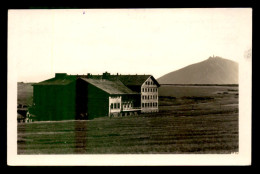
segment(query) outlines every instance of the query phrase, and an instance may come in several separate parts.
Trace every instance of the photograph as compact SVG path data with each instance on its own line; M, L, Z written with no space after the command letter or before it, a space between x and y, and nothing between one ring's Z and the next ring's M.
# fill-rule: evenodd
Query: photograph
M251 112L252 58L252 8L122 8L119 9L8 9L8 84L7 141L8 165L34 166L49 165L123 166L182 165L251 165Z

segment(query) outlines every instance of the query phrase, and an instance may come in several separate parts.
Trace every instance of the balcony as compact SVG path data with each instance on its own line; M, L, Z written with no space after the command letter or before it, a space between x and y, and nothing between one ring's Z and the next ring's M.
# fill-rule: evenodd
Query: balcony
M122 111L126 111L124 112L129 111L140 111L141 109L141 107L132 107L130 108L122 108Z

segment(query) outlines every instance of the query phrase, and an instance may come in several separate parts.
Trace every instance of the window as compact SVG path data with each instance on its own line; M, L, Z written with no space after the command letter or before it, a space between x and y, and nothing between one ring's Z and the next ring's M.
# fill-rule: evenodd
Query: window
M147 88L145 88L145 92L147 92Z
M118 108L120 108L120 103L118 103Z
M113 103L111 103L111 109L113 109Z
M148 98L147 99L149 100L149 95L147 96Z
M143 94L142 99L144 99L144 95Z
M114 109L116 109L116 103L114 103Z
M144 88L142 88L142 92L144 92Z
M144 103L142 103L142 107L144 107Z
M150 82L148 82L148 85L150 85Z

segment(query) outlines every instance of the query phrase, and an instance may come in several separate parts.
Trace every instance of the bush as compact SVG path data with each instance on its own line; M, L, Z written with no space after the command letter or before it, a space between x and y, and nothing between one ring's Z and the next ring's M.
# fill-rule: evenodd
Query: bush
M187 96L181 98L186 99L188 99L197 101L204 100L212 100L215 98L211 97L203 97L189 96L185 97Z
M176 99L176 97L170 96L159 96L160 99Z

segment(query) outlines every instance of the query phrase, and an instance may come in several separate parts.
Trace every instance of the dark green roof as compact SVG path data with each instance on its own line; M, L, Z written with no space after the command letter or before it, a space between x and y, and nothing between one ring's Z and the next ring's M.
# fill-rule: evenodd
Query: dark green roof
M72 75L70 76L65 76L61 78L53 78L37 83L33 84L33 86L44 85L67 85L75 81L77 78L78 77Z
M124 85L129 86L140 86L150 77L154 80L157 85L159 86L159 84L156 80L152 75L109 75L108 78L108 80L120 80ZM93 75L89 78L96 79L102 79L102 75Z
M95 83L99 85L100 85L103 83L105 84L103 85L108 85L109 81L111 81L111 85L116 88L116 85L113 84L116 84L120 86L118 87L123 89L122 84L124 87L125 88L131 88L130 91L126 91L126 93L131 93L135 88L135 87L139 89L144 82L150 77L154 80L157 85L157 86L161 86L159 84L153 76L149 75L110 75L106 77L106 81L105 78L104 80L102 75L92 75L89 77L85 75L65 75L65 76L53 78L38 83L32 84L35 85L67 85L73 82L78 78L81 78L85 80L90 80L89 82ZM112 91L112 88L111 90L109 86L110 91ZM103 80L102 81L98 81L99 80ZM96 80L98 80L97 81L93 81Z
M116 77L124 84L128 86L140 86L152 75L120 75L118 76L114 76Z

